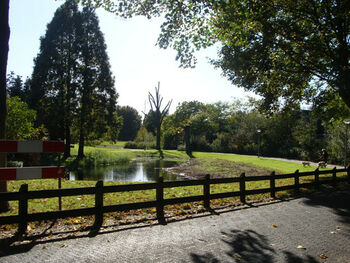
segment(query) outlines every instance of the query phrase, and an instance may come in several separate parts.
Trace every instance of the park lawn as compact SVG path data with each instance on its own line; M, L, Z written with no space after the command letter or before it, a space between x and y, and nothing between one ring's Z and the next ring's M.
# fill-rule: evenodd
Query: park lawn
M226 167L233 164L241 166L262 167L263 175L267 175L274 171L277 173L292 173L299 169L300 172L314 170L314 167L304 167L300 164L276 160L231 154L213 153L193 152L194 160L198 161L201 169L206 173L211 173L217 171L222 172L225 177L236 176L240 174L224 173ZM155 200L155 190L145 190L120 193L109 193L104 195L104 205L122 204ZM128 160L139 157L155 157L159 156L159 152L154 150L135 150L123 149L86 147L86 155L92 152L95 156L104 153L113 156L127 156ZM25 183L28 184L29 190L58 189L58 179L46 179L44 180L34 180L8 181L8 188L10 192L15 192L19 190L20 186ZM96 204L93 195L62 197L62 206L63 210L92 207ZM167 206L165 209L167 216L185 216L189 213L196 213L204 211L203 202L195 202L186 204ZM181 187L164 189L164 199L171 198L202 195L203 191L202 186L190 186L188 187ZM28 210L29 213L34 213L58 210L58 198L48 198L44 199L30 200ZM112 213L105 216L106 219L121 220L133 222L130 218L141 217L148 217L155 214L155 208L151 209L141 209L128 212ZM232 184L223 184L211 185L210 193L221 193L226 192L239 191L239 183ZM216 208L240 205L239 198L227 198L223 199L211 200L211 207ZM96 181L76 181L62 180L62 188L68 188L91 187L95 186ZM183 152L172 150L167 150L162 152L164 158L189 160L189 157ZM258 182L246 182L246 190L266 188L269 188L269 181L260 181ZM269 194L258 194L260 195L247 196L247 201L270 201ZM14 215L18 214L18 201L10 202L11 208L10 212L2 213L1 216ZM276 180L276 186L293 185L294 179ZM276 194L278 198L290 197L294 193L291 191L283 191ZM91 223L92 217L87 217L87 219L66 219L70 222ZM127 184L119 182L104 182L104 185L108 185ZM302 178L300 183L309 181L313 179L312 177ZM251 176L256 175L247 173L246 176ZM233 170L230 166L227 170Z

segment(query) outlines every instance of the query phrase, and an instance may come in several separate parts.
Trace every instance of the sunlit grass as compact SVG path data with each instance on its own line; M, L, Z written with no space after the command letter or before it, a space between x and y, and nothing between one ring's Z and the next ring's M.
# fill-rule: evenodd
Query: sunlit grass
M260 167L263 175L269 175L272 171L276 171L276 174L288 173L292 173L299 169L300 172L307 171L313 171L316 167L304 167L300 164L262 158L258 158L253 156L244 156L231 154L211 153L205 153L193 152L195 160L199 161L199 165L202 170L209 174L214 173L218 173L225 177L239 177L240 171L234 167L245 167L254 171L254 167ZM91 147L86 147L85 151L86 155L103 160L107 163L114 161L105 161L109 158L122 160L124 157L126 162L134 158L143 157L160 157L160 152L153 150L133 150L117 148L111 148L105 147L101 148ZM134 191L119 193L108 193L104 194L104 206L112 205L141 202L156 200L156 190L145 190L143 191ZM9 192L17 192L22 184L28 184L29 190L58 189L58 179L46 179L40 180L8 181L8 188ZM79 196L62 197L62 209L66 210L91 207L95 207L95 199L94 195L79 195ZM177 187L164 189L164 199L201 195L203 194L203 186L190 186L186 187ZM29 200L28 209L28 213L34 213L58 210L58 198L47 198L45 199ZM193 208L197 212L204 210L203 201L176 205L166 206L166 215L174 214L177 215L184 215ZM129 212L111 213L104 216L108 219L110 217L123 220L129 215L133 215L154 216L156 209L153 208L149 209L140 209ZM210 194L240 191L240 187L239 183L217 184L210 186ZM213 209L233 205L240 205L240 197L228 198L211 200L210 204ZM95 187L96 181L76 181L62 180L62 188ZM269 188L271 183L268 179L264 181L250 182L246 182L246 190L251 190ZM162 152L164 158L189 159L185 152L167 150ZM270 199L270 193L246 196L246 201L265 201ZM10 201L11 211L1 214L1 216L14 215L18 215L18 201ZM290 185L294 185L294 178L287 179L276 179L275 183L276 187ZM286 198L295 194L295 191L282 191L276 193L276 198ZM310 176L306 177L300 177L299 184L314 182L315 176ZM320 175L320 181L324 180L328 180L332 178L331 173L326 175ZM104 185L110 185L127 184L119 182L104 182ZM77 154L77 147L71 150L73 154ZM252 174L247 173L246 176L256 176L253 171ZM341 175L337 174L337 178L346 176L345 173ZM80 217L73 222L80 222ZM300 189L302 193L306 189ZM69 223L71 219L67 219Z

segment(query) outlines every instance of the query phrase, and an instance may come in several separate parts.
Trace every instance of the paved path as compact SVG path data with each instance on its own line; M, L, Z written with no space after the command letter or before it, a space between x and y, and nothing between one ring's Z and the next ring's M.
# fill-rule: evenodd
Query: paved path
M228 212L170 223L164 226L160 225L111 232L93 237L87 237L49 242L34 245L30 244L6 248L0 248L5 255L0 253L0 262L94 262L256 262L282 262L295 263L332 262L350 263L350 192L339 191L332 193L305 197L283 202Z

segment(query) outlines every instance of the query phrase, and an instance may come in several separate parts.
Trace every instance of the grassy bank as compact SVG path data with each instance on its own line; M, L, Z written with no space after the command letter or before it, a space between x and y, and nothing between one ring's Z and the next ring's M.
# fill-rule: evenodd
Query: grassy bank
M293 173L295 170L306 171L314 170L314 167L304 167L300 164L276 160L230 154L193 152L195 162L193 168L204 174L220 175L222 177L226 177L239 176L240 172L245 172L247 176L260 175L267 175L273 171L277 173ZM93 163L84 163L90 165L100 165L104 164L129 162L131 159L139 157L160 157L160 152L152 150L128 150L120 148L107 147L97 148L87 146L85 152L87 157L84 162L95 162ZM104 205L108 205L130 203L155 200L155 190L146 190L142 191L137 191L121 193L104 194ZM127 212L113 213L106 215L106 222L113 222L118 224L138 221L138 218L145 218L154 217L155 209L144 209ZM15 192L19 190L20 186L25 183L29 185L29 190L58 189L58 182L54 179L47 179L43 180L34 180L8 181L8 188L10 192ZM196 202L187 204L167 206L165 209L167 216L177 217L186 216L205 211L201 202ZM94 207L94 196L90 195L82 196L62 197L62 208L66 210L79 208ZM58 198L48 198L46 199L30 200L28 210L29 213L33 213L58 210ZM202 186L191 186L166 189L164 191L165 198L183 197L202 194ZM219 193L235 191L239 191L239 183L229 184L211 185L210 190L211 193ZM226 198L211 201L211 207L216 208L240 205L239 198ZM76 181L62 180L62 188L73 188L94 186L96 182L92 181ZM164 158L174 159L191 160L184 152L174 151L162 151ZM246 186L247 190L265 188L269 188L269 181L260 181L258 182L247 182ZM80 224L84 225L92 223L93 217L85 217L87 218L70 219L62 220L67 223ZM269 194L260 194L247 197L247 201L270 201ZM10 202L11 208L10 212L2 213L1 216L14 215L18 214L18 202ZM293 179L276 180L276 186L282 186L295 184ZM293 191L282 191L275 196L278 198L284 198L293 195ZM2 226L0 229L5 230L14 231L15 226ZM300 183L311 181L313 177L301 178ZM119 182L106 182L103 184L108 185L123 184ZM71 153L76 154L77 149L73 148ZM32 224L31 229L38 225ZM321 181L326 177L320 176ZM326 189L329 186L322 186Z

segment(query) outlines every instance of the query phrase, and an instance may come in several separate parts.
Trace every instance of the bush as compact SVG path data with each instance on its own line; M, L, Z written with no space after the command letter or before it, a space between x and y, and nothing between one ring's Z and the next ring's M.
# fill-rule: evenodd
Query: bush
M155 143L153 142L140 142L132 141L128 141L127 143L126 141L124 148L131 149L155 149L156 147Z

